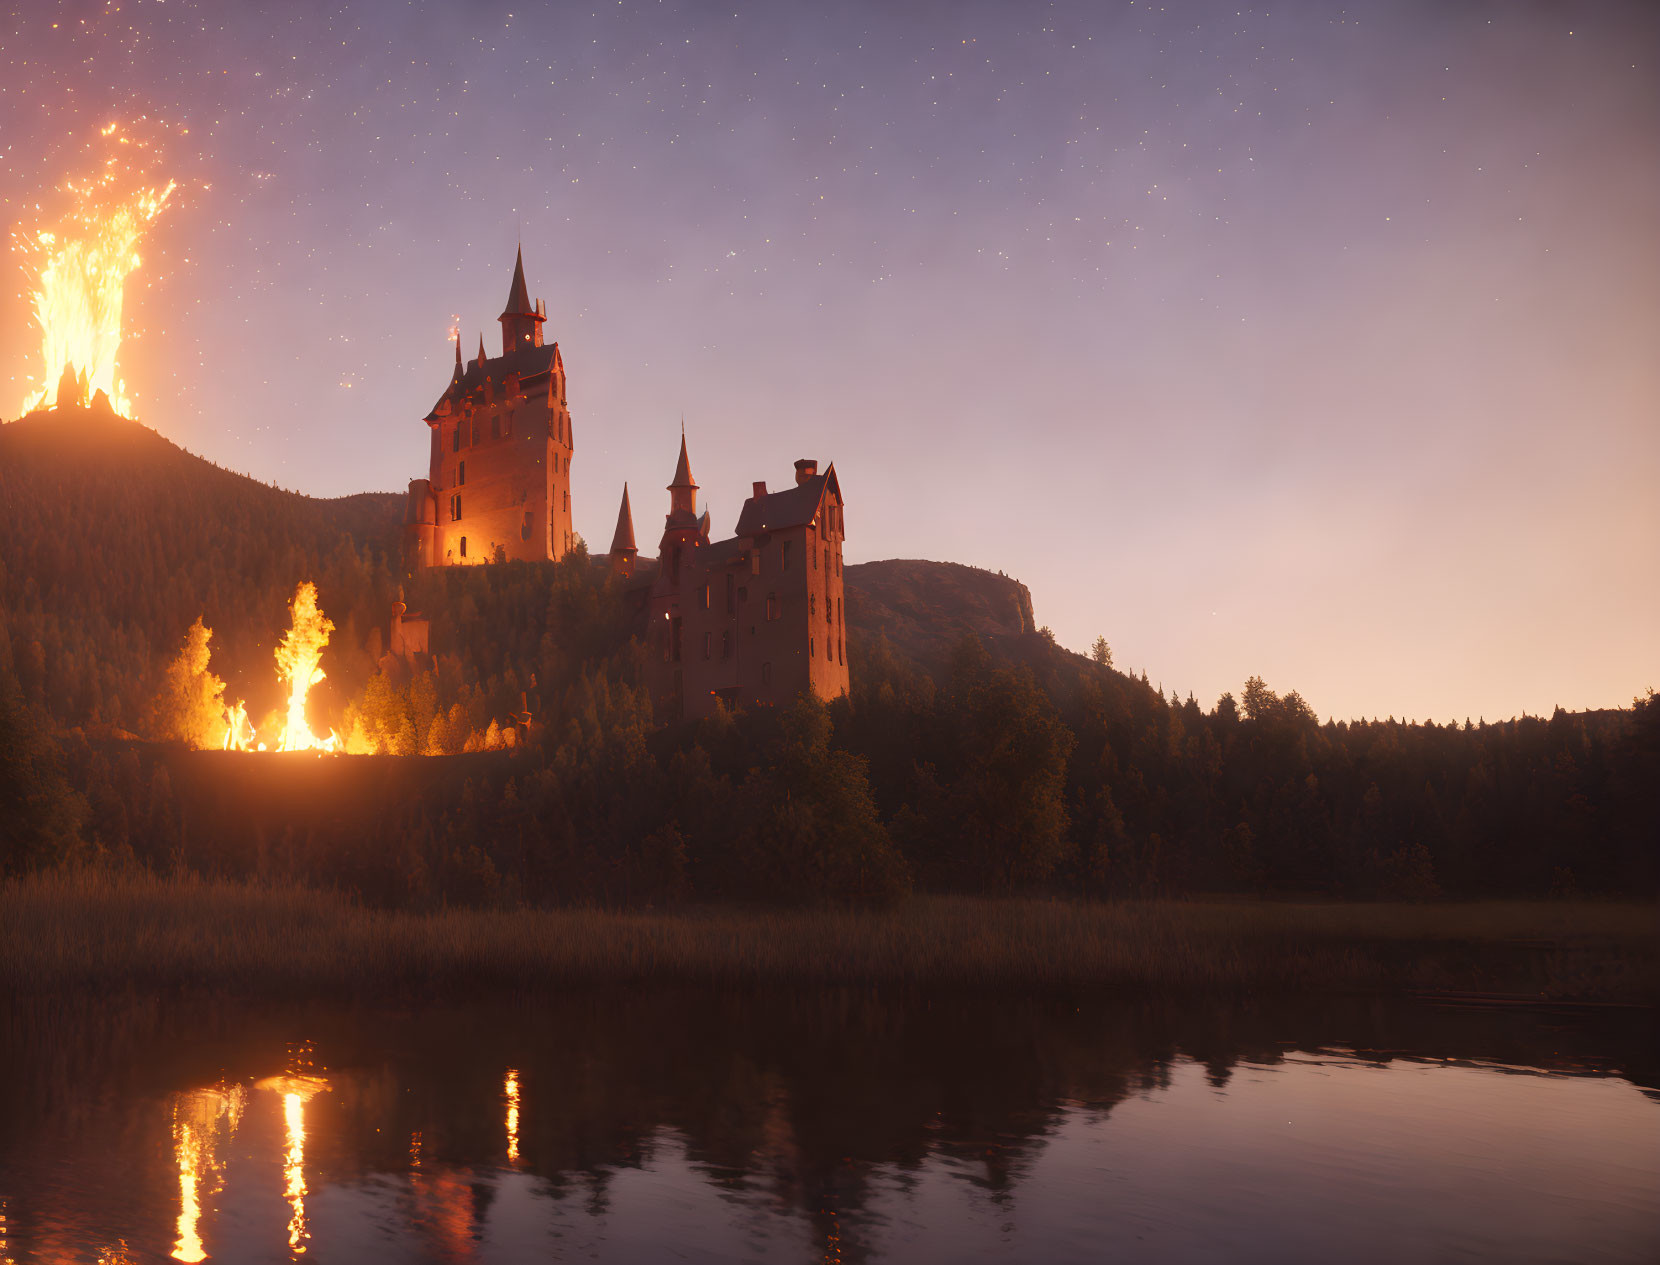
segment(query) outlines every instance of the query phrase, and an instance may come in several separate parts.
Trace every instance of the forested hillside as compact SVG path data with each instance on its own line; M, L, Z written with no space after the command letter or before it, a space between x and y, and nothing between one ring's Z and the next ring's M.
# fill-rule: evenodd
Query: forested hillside
M1654 896L1660 867L1660 703L1649 693L1625 710L1446 727L1385 721L1321 723L1296 692L1277 693L1256 678L1207 707L1114 670L1104 639L1091 659L1061 649L1039 628L1019 582L958 565L892 561L848 568L851 698L674 726L657 723L642 687L642 653L620 587L580 551L563 563L451 569L405 582L408 605L432 618L432 660L377 669L385 619L398 590L395 495L316 501L215 468L131 423L57 414L0 428L0 871L76 855L221 873L289 874L390 903L483 902L886 901L910 889L1142 896L1221 891L1405 898L1594 892ZM271 652L298 580L313 579L337 628L312 705L364 758L259 757L130 740L159 734L151 713L168 662L199 615L212 630L212 669L257 713L277 700ZM495 727L526 708L533 719L514 750L498 750Z
M271 648L287 621L286 605L302 579L315 579L339 631L340 676L366 676L373 666L360 655L372 629L382 626L397 582L386 561L394 556L403 498L385 493L322 501L259 483L182 451L152 430L104 412L58 410L0 426L0 607L9 625L15 671L26 698L64 725L106 724L141 732L163 668L198 616L214 631L215 669L239 691L270 707L278 696Z

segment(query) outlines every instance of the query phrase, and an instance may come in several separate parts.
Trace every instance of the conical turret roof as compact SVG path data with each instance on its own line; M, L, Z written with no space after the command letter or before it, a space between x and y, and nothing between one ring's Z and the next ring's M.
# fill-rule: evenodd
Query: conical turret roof
M617 523L609 553L615 555L625 552L637 552L628 489L625 481Z
M514 272L509 294L503 316L518 315L537 316L539 315L531 303L524 274L521 246L517 252Z
M689 460L685 436L683 429L678 461L673 481L668 485L670 490L678 488L697 488L689 467Z

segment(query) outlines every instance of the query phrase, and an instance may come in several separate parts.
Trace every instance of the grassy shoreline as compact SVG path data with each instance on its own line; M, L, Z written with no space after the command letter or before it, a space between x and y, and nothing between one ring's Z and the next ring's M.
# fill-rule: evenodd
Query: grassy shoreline
M453 910L413 913L366 909L333 892L221 881L80 872L37 875L0 884L0 988L19 993L206 988L253 995L424 995L584 984L845 985L1057 992L1082 989L1197 994L1333 992L1487 994L1528 1000L1660 1004L1660 913L1654 905L1586 902L1496 902L1413 905L1218 901L1110 903L922 897L887 911L760 911L610 912L590 910Z

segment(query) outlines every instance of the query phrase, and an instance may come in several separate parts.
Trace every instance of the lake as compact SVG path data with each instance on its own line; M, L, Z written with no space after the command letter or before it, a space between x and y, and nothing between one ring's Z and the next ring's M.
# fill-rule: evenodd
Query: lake
M0 1006L0 1262L718 1261L1655 1262L1660 1256L1660 1036L1650 1012L1560 1013L1361 1000L1284 1003L966 1000L849 992L733 995L617 991L414 1008L148 1000L18 1000Z

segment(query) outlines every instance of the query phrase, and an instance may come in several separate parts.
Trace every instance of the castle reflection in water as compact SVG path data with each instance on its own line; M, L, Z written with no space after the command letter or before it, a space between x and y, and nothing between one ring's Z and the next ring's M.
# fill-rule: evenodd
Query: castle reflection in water
M1521 1260L1567 1247L1642 1260L1660 1224L1660 1115L1653 1021L1619 1017L1590 1026L1534 1014L1477 1014L1360 1001L1309 1008L883 999L855 993L761 998L669 993L641 997L589 996L365 1015L348 1008L15 1002L2 1039L10 1073L0 1090L0 1261L386 1260L647 1259L669 1252L754 1260L1092 1258L1113 1245L1150 1257L1219 1258L1244 1238L1299 1260L1318 1250L1361 1261L1436 1247L1438 1232ZM1599 1221L1589 1229L1573 1213L1577 1193L1596 1194ZM1489 1156L1490 1172L1470 1174L1471 1154ZM1322 1222L1319 1201L1345 1212Z

